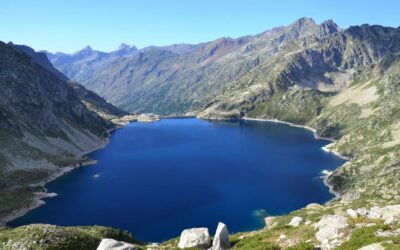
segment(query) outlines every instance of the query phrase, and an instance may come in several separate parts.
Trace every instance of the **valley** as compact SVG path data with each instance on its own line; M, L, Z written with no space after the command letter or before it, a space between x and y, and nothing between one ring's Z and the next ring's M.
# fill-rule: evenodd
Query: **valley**
M38 201L34 195L43 195L43 182L87 161L87 153L106 145L111 132L119 127L130 128L130 120L154 121L160 117L188 116L220 122L241 119L278 120L312 128L317 136L333 140L323 148L349 160L328 175L325 181L338 196L323 204L307 204L273 215L281 215L265 220L266 228L228 235L234 249L312 249L316 247L324 249L357 249L372 244L379 244L386 249L399 248L400 190L400 107L399 103L400 81L400 28L366 24L341 28L331 19L318 24L312 18L300 18L291 24L271 29L259 34L235 38L224 37L213 41L196 44L179 44L168 46L152 46L139 49L125 44L111 52L96 51L89 47L72 54L63 53L37 52L26 46L0 43L0 82L2 89L0 100L0 217L8 216ZM108 235L112 238L136 244L138 248L151 248L148 244L138 242L127 234L113 229L72 227L55 229L37 225L0 229L0 239L5 249L13 249L14 244L30 245L32 249L40 249L48 243L37 243L34 236L24 236L20 231L31 226L41 235L42 229L61 233L58 244L75 245L75 239L85 238L92 248ZM173 249L178 246L179 238L158 243L155 249ZM229 229L230 221L223 221Z

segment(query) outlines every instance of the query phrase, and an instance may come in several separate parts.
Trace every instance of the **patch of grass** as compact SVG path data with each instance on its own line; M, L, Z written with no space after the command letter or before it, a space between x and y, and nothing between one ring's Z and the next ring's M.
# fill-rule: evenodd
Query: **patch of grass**
M64 227L36 224L32 225L24 226L12 229L8 228L0 231L0 247L5 250L12 249L12 244L7 244L7 242L18 243L29 249L36 250L43 249L50 250L63 249L68 250L72 249L79 250L96 249L102 238L111 238L117 240L135 244L142 244L137 241L128 233L120 230L107 227L96 226L80 227Z
M375 233L378 229L382 229L383 230L387 229L387 227L383 225L375 225L377 226L364 227L357 229L354 230L349 240L345 242L335 249L340 250L351 250L361 248L361 247L369 245L373 243L381 242L385 238L376 236Z
M310 243L302 242L299 243L293 246L291 246L285 249L288 250L314 250L314 245Z
M295 123L298 124L305 124L317 117L320 112L322 108L321 99L323 98L323 94L319 93L318 91L306 90L291 90L293 91L282 92L278 92L274 94L271 98L263 102L256 105L254 109L247 114L248 117L259 117L272 118Z

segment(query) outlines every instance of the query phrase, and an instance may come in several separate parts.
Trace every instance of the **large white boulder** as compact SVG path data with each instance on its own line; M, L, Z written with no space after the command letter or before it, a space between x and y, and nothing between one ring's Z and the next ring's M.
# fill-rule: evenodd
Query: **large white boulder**
M357 211L354 210L349 208L349 209L346 210L346 213L352 218L357 218L358 216L358 215Z
M318 210L323 208L320 204L316 203L311 203L307 205L306 208L307 209L314 210Z
M382 245L381 243L375 243L373 244L369 244L371 245L365 246L364 247L357 249L360 250L383 250L385 249Z
M207 228L194 228L190 229L187 229L183 231L182 231L178 245L178 247L182 249L194 247L201 248L205 249L210 247L211 243L209 232Z
M219 222L218 225L214 238L212 246L212 250L225 250L229 248L230 248L229 234L226 225L223 223Z
M303 218L301 217L296 216L292 218L288 225L295 227L297 227L303 222Z
M339 230L348 226L347 221L345 217L340 215L326 215L321 218L319 222L314 225L315 229L317 229L316 238L324 245L329 245L329 241L335 240L340 237Z
M365 217L368 213L368 211L367 210L363 208L360 208L356 210L357 214L362 217Z
M400 205L390 205L381 208L377 206L372 207L368 213L367 217L369 218L376 219L381 219L386 220L391 219L395 220L398 218L400 218Z
M113 239L112 239L104 238L106 239L102 239L102 240L97 248L97 250L136 250L138 249L135 245L121 241L117 241Z
M271 229L277 225L276 217L272 216L267 216L269 217L265 217L264 219L267 229Z

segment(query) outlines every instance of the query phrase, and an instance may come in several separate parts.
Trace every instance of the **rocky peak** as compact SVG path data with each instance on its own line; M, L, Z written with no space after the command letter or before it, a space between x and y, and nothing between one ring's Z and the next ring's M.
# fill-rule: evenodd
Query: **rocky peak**
M111 53L116 55L119 56L125 56L131 54L133 52L137 51L137 48L135 46L131 46L125 43L121 43L117 49Z
M304 36L314 34L318 34L319 32L319 27L315 22L313 19L304 17L299 19L285 28L283 32L286 38L292 38Z
M320 24L320 26L321 32L326 35L334 33L338 31L339 29L337 24L332 20L327 20Z
M75 56L89 56L95 51L88 45L82 49L78 51L73 54Z
M324 22L319 25L311 18L304 17L299 19L290 25L286 27L285 32L285 34L289 35L291 37L296 37L312 35L319 36L323 37L324 36L332 34L338 31L339 29L337 24L331 20L324 21Z
M117 50L121 50L128 49L131 47L129 45L125 43L121 43L117 49Z
M311 18L307 17L304 17L300 18L290 25L293 26L300 28L309 27L313 27L317 25L315 21Z

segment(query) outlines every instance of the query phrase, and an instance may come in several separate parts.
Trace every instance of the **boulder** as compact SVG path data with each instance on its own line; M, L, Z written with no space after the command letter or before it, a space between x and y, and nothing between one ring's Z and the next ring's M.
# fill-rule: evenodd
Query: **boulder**
M183 231L182 231L178 245L178 247L182 249L187 248L192 248L190 247L205 249L209 248L211 244L211 242L208 229L206 228L194 228L190 229L187 229Z
M371 208L367 215L368 218L373 219L379 219L381 218L381 214L378 212L380 212L380 208L376 206L375 206Z
M329 241L334 240L340 237L339 232L339 230L348 226L346 219L346 218L340 215L324 215L319 222L314 225L315 229L319 229L318 230L316 234L316 238L322 243L327 244Z
M394 217L390 216L392 217L387 218L384 222L385 225L388 225L395 224L396 220L395 221Z
M357 249L360 250L383 250L385 249L382 245L381 243L375 243L373 244L369 244L371 245L365 246L364 247Z
M355 210L351 209L347 209L346 212L351 218L357 218L358 216L358 214Z
M400 205L390 205L381 208L376 206L372 207L368 213L367 217L369 218L376 219L390 220L393 218L394 221L395 219L400 217Z
M301 217L295 216L297 217L293 217L288 225L295 227L298 227L301 223L302 221L303 223L303 218Z
M368 211L367 210L363 208L360 208L356 210L357 214L362 217L365 217L368 213Z
M97 248L97 250L136 250L138 249L135 245L121 241L117 241L113 239L112 239L104 238L106 239L102 239L102 240Z
M311 203L307 205L306 208L307 209L313 210L317 210L322 209L322 206L320 204L316 203Z
M270 216L266 217L265 216L264 220L267 228L270 229L276 226L277 224L276 217Z
M219 222L214 238L212 246L212 250L222 250L229 249L230 247L229 234L226 225L223 223Z

